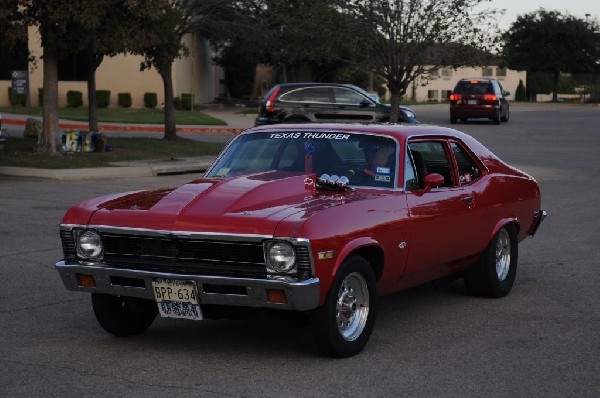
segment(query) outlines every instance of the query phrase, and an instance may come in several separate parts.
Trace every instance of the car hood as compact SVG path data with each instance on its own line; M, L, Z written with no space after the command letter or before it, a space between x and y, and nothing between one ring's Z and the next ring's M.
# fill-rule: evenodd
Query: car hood
M220 233L245 234L272 236L279 222L293 214L303 211L302 220L323 209L366 198L370 196L356 193L322 192L305 187L305 179L317 176L303 175L299 176L284 172L271 171L252 175L221 180L215 179L206 179L194 181L174 189L163 189L130 193L96 204L96 209L89 221L89 225L169 231L211 232Z

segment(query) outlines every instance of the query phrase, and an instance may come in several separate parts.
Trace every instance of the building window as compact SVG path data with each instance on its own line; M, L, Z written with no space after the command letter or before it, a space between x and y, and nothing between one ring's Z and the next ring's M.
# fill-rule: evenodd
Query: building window
M448 67L445 67L441 69L443 78L444 77L451 77L453 73L452 68Z
M489 76L493 76L493 68L489 67L486 67L482 68L482 76L486 77Z
M84 52L80 52L80 53L63 58L58 61L58 79L61 81L87 81L87 77L88 63L87 58Z
M441 100L447 101L449 98L452 92L452 90L441 90Z
M438 69L434 69L436 70L431 70L427 73L432 77L437 77L439 76L439 72Z
M438 101L438 90L428 90L428 101Z
M496 76L499 77L505 77L507 73L507 72L506 68L501 67L497 67L499 68L496 68Z

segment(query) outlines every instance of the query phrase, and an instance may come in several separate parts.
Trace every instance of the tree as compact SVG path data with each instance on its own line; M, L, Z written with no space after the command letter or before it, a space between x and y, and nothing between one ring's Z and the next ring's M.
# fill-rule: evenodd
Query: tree
M520 16L503 35L504 45L503 55L509 67L534 72L545 72L552 73L553 101L557 101L559 80L561 72L580 73L596 73L600 71L600 48L597 33L599 29L598 21L594 19L586 21L565 13L541 9L535 12Z
M342 13L351 17L353 24L353 29L346 29L348 40L353 40L359 58L351 60L385 78L391 94L392 111L390 117L391 122L398 122L400 99L407 91L413 81L422 74L438 69L443 66L480 65L485 61L479 55L484 54L476 49L491 50L496 41L492 30L497 12L493 10L485 10L478 13L474 11L484 0L351 0L341 6Z
M527 101L526 90L522 80L520 78L515 94L515 100L518 101Z
M3 10L1 20L9 20L8 29L8 35L14 35L15 30L22 31L23 27L32 26L37 27L40 33L43 51L43 133L40 137L39 150L56 153L58 148L58 60L62 57L78 53L86 46L85 36L80 33L90 26L99 24L98 11L104 1L90 0L83 0L75 2L68 0L0 0L0 9Z
M173 82L172 77L172 67L175 60L183 55L187 54L187 49L182 41L184 35L196 32L203 21L209 20L221 9L221 5L232 0L127 0L128 5L136 17L136 29L129 42L131 52L144 56L144 61L141 66L142 70L153 68L157 70L163 80L165 104L164 103L165 129L164 139L173 139L177 138L176 131Z
M89 131L99 131L97 112L96 89L96 72L105 57L127 52L127 44L134 28L132 12L136 12L126 6L126 2L122 0L95 0L96 14L95 19L81 27L78 33L85 44L83 51L86 57L87 69L87 82L89 126Z

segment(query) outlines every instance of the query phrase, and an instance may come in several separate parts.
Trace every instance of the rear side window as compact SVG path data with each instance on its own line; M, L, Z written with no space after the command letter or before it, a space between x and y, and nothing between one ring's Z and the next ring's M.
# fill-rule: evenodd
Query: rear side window
M474 83L470 81L460 81L456 86L453 93L460 94L476 95L485 94L494 94L494 90L492 84L487 82L478 83Z
M481 172L479 168L474 160L467 151L455 142L451 142L451 147L455 157L457 163L460 183L462 186L467 185L479 178L481 176Z
M309 88L302 88L290 91L280 96L279 100L286 102L303 102L326 103L333 103L333 95L332 91L330 87L311 87Z

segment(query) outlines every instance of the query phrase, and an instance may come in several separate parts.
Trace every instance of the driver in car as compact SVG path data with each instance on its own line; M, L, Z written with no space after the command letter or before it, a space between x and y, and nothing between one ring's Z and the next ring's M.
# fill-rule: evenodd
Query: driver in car
M363 141L358 146L363 150L367 167L362 169L353 169L349 170L348 175L352 183L356 185L382 186L393 186L394 164L394 160L395 146L392 140L387 140L367 141Z

